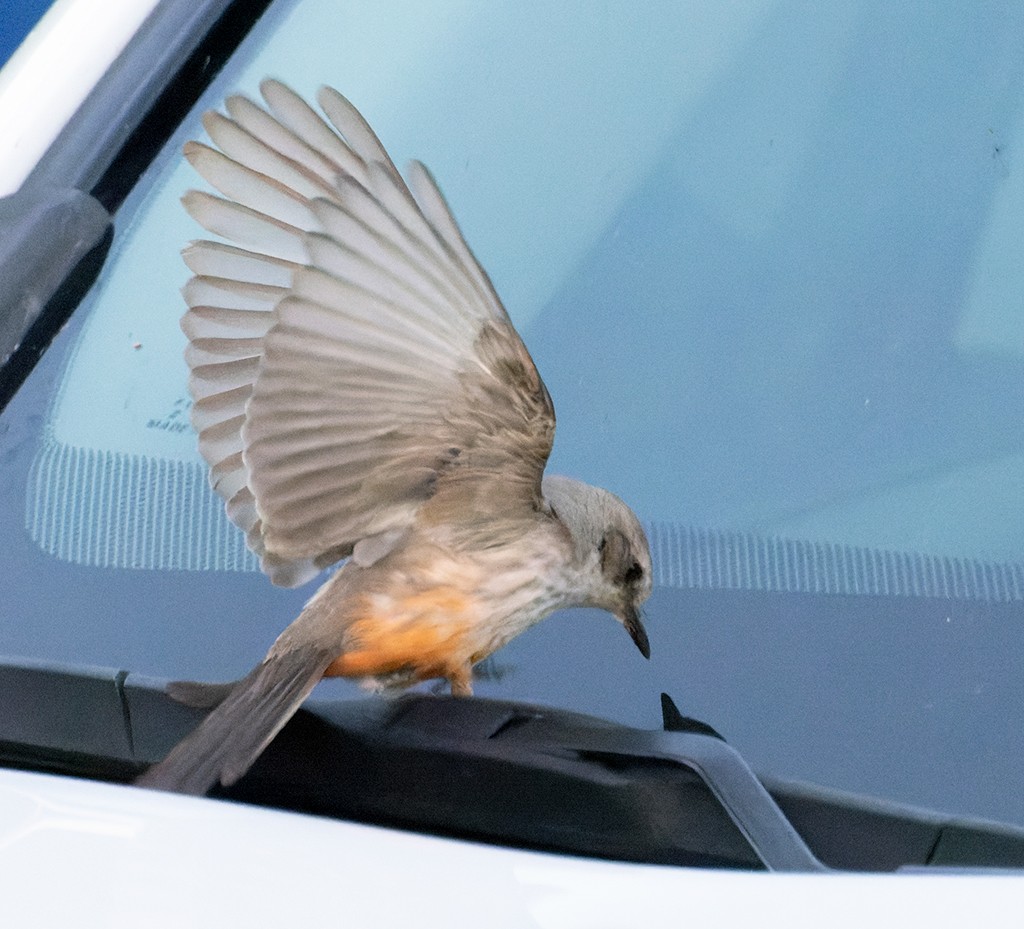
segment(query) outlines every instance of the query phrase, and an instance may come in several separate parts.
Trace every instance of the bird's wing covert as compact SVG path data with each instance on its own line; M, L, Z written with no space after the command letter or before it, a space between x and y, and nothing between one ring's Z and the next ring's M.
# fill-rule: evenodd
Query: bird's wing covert
M185 288L192 417L214 486L274 582L291 587L310 578L321 567L349 554L360 540L398 534L439 487L467 482L466 507L483 506L500 494L504 507L535 506L540 498L540 478L553 440L554 410L541 378L480 265L475 261L430 173L414 162L407 187L373 132L355 108L337 92L325 87L317 97L329 123L284 84L268 79L261 86L265 107L237 95L226 100L226 114L208 113L203 122L215 147L190 141L184 153L200 174L224 196L190 190L183 202L196 221L228 242L194 241L183 254L194 275Z

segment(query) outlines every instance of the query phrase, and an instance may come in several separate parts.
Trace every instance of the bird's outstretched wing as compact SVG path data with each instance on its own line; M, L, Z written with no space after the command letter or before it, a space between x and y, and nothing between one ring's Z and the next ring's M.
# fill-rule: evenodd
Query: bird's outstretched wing
M195 241L183 253L194 276L185 287L192 415L213 484L274 582L290 587L308 580L321 567L353 553L379 558L440 488L466 487L458 496L471 519L500 501L505 513L540 505L540 479L553 441L555 410L531 358L425 166L411 164L408 187L359 111L337 92L325 87L317 97L329 123L285 85L269 79L261 84L265 107L237 95L226 100L227 116L208 112L203 122L216 148L191 141L184 149L189 161L225 198L194 190L184 196L185 207L205 228L231 242Z

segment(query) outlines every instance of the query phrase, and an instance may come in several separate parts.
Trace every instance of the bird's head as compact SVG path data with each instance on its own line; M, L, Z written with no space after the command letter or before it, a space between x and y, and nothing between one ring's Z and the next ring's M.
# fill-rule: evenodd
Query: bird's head
M543 479L543 492L556 517L568 530L573 542L576 562L581 573L583 605L607 610L619 619L644 657L650 657L649 639L642 623L640 608L652 590L652 562L648 543L644 530L633 511L620 499L608 491L563 476L551 475Z

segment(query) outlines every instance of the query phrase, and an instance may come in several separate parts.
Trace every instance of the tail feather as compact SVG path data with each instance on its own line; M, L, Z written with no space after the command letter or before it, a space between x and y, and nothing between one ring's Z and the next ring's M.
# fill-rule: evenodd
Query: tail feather
M200 795L205 794L217 781L228 787L241 777L295 712L319 680L335 655L309 648L288 650L267 659L224 694L219 693L228 685L216 685L206 696L217 693L222 699L198 727L176 745L165 759L153 765L136 780L137 785L157 789Z
M166 693L176 702L191 707L201 709L212 709L222 703L241 682L237 680L224 683L212 683L193 681L174 681L169 683L166 688Z

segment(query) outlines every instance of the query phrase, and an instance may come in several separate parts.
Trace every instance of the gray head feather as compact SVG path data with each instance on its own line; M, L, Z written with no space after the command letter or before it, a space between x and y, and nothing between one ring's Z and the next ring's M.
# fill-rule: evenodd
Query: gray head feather
M652 583L652 565L649 545L643 528L633 511L620 499L610 492L563 476L549 475L543 479L542 491L556 517L568 530L573 542L576 562L581 573L585 598L583 605L597 607L613 613L623 624L644 656L649 658L649 644L640 616L640 607L650 594Z

